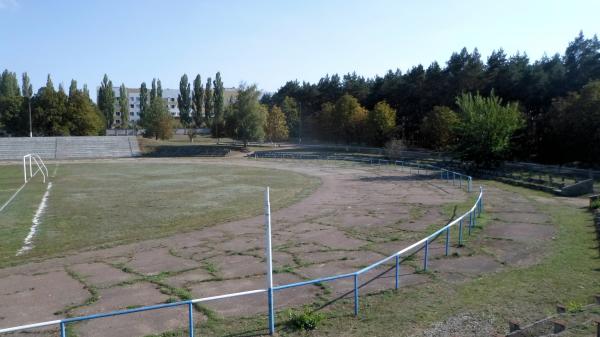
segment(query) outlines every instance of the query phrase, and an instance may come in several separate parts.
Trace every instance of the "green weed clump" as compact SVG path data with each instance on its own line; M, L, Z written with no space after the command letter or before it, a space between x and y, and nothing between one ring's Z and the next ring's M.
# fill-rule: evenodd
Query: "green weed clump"
M290 329L295 330L303 330L307 331L316 329L320 322L325 318L323 313L317 312L312 310L308 307L304 307L303 310L297 310L289 309L287 312L288 320L287 325Z
M582 312L583 310L583 305L581 302L573 301L569 301L566 306L566 308L567 312L572 313Z

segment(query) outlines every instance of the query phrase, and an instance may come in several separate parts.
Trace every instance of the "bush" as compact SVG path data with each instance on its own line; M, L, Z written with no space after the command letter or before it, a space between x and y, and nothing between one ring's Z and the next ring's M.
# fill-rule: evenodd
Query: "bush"
M509 153L512 135L525 124L517 103L503 104L502 100L492 92L490 97L484 97L479 95L463 94L457 98L456 104L459 108L459 114L460 122L457 127L458 144L456 150L463 160L470 161L476 165L486 167L495 166L505 159Z
M591 202L590 207L592 209L599 209L600 207L600 199L596 199Z
M401 158L401 153L406 150L406 146L403 140L399 139L392 139L385 144L385 152L386 156L390 159L397 159Z
M304 307L302 311L289 309L287 312L288 318L287 325L290 329L295 330L303 330L307 331L316 329L320 322L324 319L324 315L322 313L311 310L309 307Z

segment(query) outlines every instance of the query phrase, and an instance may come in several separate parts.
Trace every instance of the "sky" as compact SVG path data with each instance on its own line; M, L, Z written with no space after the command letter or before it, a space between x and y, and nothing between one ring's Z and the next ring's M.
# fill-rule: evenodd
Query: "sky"
M85 82L93 92L106 72L115 85L123 83L128 87L138 87L142 81L151 82L152 78L160 78L163 88L178 88L180 76L186 73L191 80L199 73L204 81L220 70L226 88L242 83L255 84L264 91L275 91L289 80L316 82L326 74L354 72L369 77L385 74L389 69L405 71L418 63L426 66L434 61L444 64L452 53L466 47L469 51L476 47L485 59L492 51L501 47L509 54L525 51L532 60L562 52L581 30L588 38L600 32L600 0L541 1L535 0L472 1L334 0L275 0L271 1L229 0L217 1L187 0L104 0L100 1L34 0L0 0L0 67L17 73L28 72L35 88L45 84L47 74L51 74L54 84L63 83L66 89L73 78L81 85Z

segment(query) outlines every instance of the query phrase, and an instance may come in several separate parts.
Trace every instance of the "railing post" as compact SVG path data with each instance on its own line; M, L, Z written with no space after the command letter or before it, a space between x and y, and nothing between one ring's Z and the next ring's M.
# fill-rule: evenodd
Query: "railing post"
M395 272L395 289L398 289L399 287L399 277L400 259L399 255L396 255L395 260L396 265Z
M274 304L273 291L272 268L272 257L271 234L271 225L270 202L269 187L265 190L264 201L265 224L266 238L266 246L267 278L268 300L268 316L269 334L272 335L275 333L275 327Z
M467 191L470 192L471 192L472 188L472 177L469 176L468 179L468 186Z
M456 176L455 172L452 172L452 183L454 187L455 185Z
M67 336L65 323L61 322L60 325L60 335L61 337L65 337Z
M445 256L448 256L449 254L449 250L450 232L450 228L449 226L446 230L445 250Z
M471 231L473 226L473 221L474 217L473 216L473 212L470 212L469 215L469 219L468 234L471 235Z
M463 220L462 218L459 222L459 229L458 246L461 247L462 247L463 233Z
M191 301L188 304L188 317L189 323L188 321L189 328L188 326L189 332L189 337L194 337L194 330L193 311L193 305Z
M23 160L23 167L24 179L24 183L28 182L27 181L27 177L26 164L26 158L24 155Z
M357 316L358 316L359 309L358 284L358 273L355 273L354 276L354 315Z
M424 249L424 253L423 270L427 272L428 262L429 239L426 239Z
M462 175L459 175L459 188L462 188Z

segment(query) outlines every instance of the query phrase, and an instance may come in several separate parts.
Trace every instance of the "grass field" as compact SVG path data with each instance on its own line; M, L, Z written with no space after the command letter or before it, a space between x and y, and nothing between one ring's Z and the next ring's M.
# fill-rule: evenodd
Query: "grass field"
M30 182L0 215L0 267L33 259L59 255L73 250L90 249L165 236L179 232L183 232L226 221L262 214L262 197L265 186L271 186L272 205L275 209L287 206L307 195L319 185L319 180L292 172L279 170L206 164L127 162L99 162L91 163L48 164L50 173L56 172L48 201L48 206L42 217L42 222L34 239L34 248L23 256L15 257L30 229L33 217L46 188L38 177ZM0 166L0 200L3 204L22 183L22 167L15 166Z

